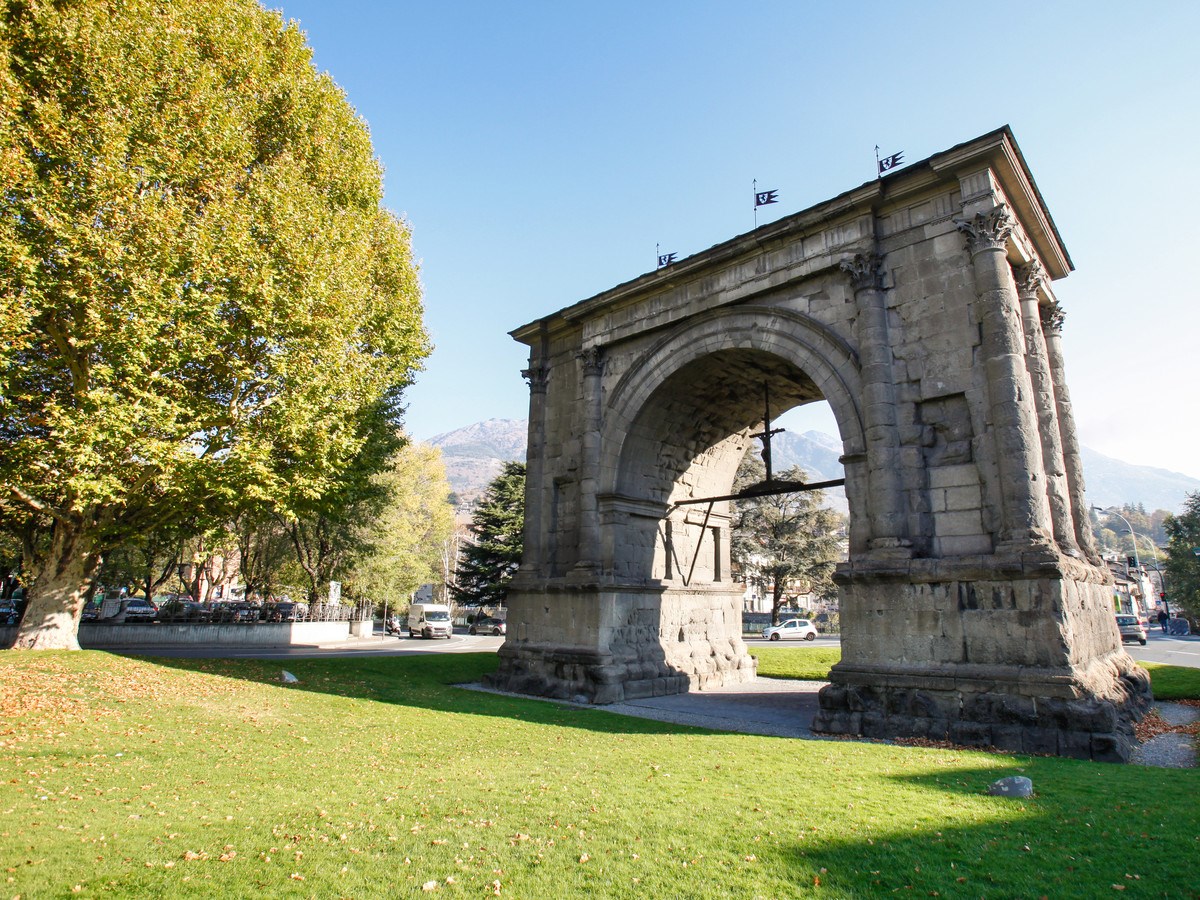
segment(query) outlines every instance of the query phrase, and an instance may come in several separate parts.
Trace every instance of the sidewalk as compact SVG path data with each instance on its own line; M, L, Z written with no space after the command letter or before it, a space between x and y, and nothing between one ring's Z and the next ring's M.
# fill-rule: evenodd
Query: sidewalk
M760 676L754 682L701 691L628 701L602 706L548 700L536 697L527 698L559 703L670 723L738 733L814 740L829 739L813 733L811 727L818 708L818 693L825 682L765 678ZM1131 764L1169 768L1191 768L1197 765L1194 737L1169 732L1147 741L1135 750ZM1181 724L1200 718L1200 709L1180 704L1159 702L1154 705L1170 724ZM460 687L494 693L505 693L475 684Z
M697 692L622 702L597 708L620 714L706 728L713 730L782 737L814 739L811 726L819 707L817 694L825 682L765 678L760 676L754 682L733 685Z

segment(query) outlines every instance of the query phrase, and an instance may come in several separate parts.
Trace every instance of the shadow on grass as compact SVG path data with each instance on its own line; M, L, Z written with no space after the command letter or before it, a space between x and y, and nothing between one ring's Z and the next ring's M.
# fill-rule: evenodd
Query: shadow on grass
M601 708L572 706L560 703L456 688L455 685L478 683L497 668L499 658L492 652L375 657L295 658L284 660L189 658L136 656L141 661L166 667L278 686L282 689L304 691L461 714L486 716L615 734L668 734L711 733L704 729L608 713ZM300 680L284 686L282 674L285 669Z
M901 785L908 818L917 820L908 831L897 831L883 818L884 828L862 827L796 847L789 854L790 865L808 870L833 897L862 897L909 892L919 896L1091 898L1127 890L1134 896L1200 897L1200 857L1180 849L1194 847L1200 834L1191 799L1200 782L1196 772L1181 773L1184 784L1139 767L1086 763L1072 760L1014 757L1011 765L992 768L956 768L888 779ZM985 796L986 786L999 777L1021 773L1033 778L1035 796L1025 800Z

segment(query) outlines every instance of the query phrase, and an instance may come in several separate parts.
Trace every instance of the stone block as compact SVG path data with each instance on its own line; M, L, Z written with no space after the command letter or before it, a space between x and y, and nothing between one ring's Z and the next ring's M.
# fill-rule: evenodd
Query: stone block
M955 464L936 467L929 469L929 483L931 488L951 488L965 486L979 486L979 480L978 471L973 464Z
M934 525L937 538L972 536L979 536L982 530L980 516L977 509L954 511L949 510L937 514L934 518Z
M950 511L973 510L978 511L981 507L981 494L978 485L967 485L957 487L947 488L944 492L945 508Z
M992 746L992 726L986 723L960 721L953 722L949 730L949 738L952 742L966 746L981 747Z
M1134 742L1131 738L1116 734L1092 734L1091 739L1091 759L1100 762L1111 762L1120 763L1128 761L1132 754Z

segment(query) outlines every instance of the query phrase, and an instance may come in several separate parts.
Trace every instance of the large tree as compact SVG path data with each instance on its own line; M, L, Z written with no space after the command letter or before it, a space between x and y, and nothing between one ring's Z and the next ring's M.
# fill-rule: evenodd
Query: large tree
M326 491L361 450L365 412L399 415L398 397L428 350L407 226L382 208L381 174L366 128L335 83L315 70L301 32L252 0L164 3L153 0L9 0L0 21L0 328L0 521L11 522L23 545L32 598L15 646L75 648L79 614L104 552L135 535L194 516L222 522L245 503L263 504L286 516Z
M1196 553L1200 546L1200 491L1186 494L1183 510L1179 515L1168 516L1163 524L1169 540L1166 570L1168 601L1173 609L1182 608L1192 620L1200 619L1200 556Z
M451 587L455 598L462 603L485 605L502 604L507 596L509 584L520 565L523 547L524 507L526 468L524 463L506 462L500 473L490 484L472 516L472 540L463 547L457 572L456 584Z
M825 505L822 491L806 491L743 499L735 502L731 531L731 556L748 582L754 583L772 596L772 624L779 624L781 610L793 588L829 597L834 591L832 575L840 554L842 517ZM765 467L756 455L748 453L741 463L735 482L735 491L760 482L765 478ZM792 467L778 477L784 481L805 482L808 476L801 467Z

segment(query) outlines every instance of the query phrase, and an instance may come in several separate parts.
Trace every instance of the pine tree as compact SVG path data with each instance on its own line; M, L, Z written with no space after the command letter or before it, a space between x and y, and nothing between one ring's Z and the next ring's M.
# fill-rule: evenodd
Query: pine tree
M746 579L772 594L772 624L778 625L790 583L801 581L806 589L824 597L833 596L832 574L839 556L841 516L824 506L822 491L801 492L745 499L736 502L732 526L731 555ZM746 454L735 481L735 491L763 480L766 471L756 456ZM793 467L779 476L783 481L806 481L808 475L801 467Z
M459 603L474 605L501 605L507 596L509 583L520 564L523 548L524 502L526 467L524 463L507 462L497 477L490 483L472 518L473 543L464 548L458 569L457 582L451 589Z

